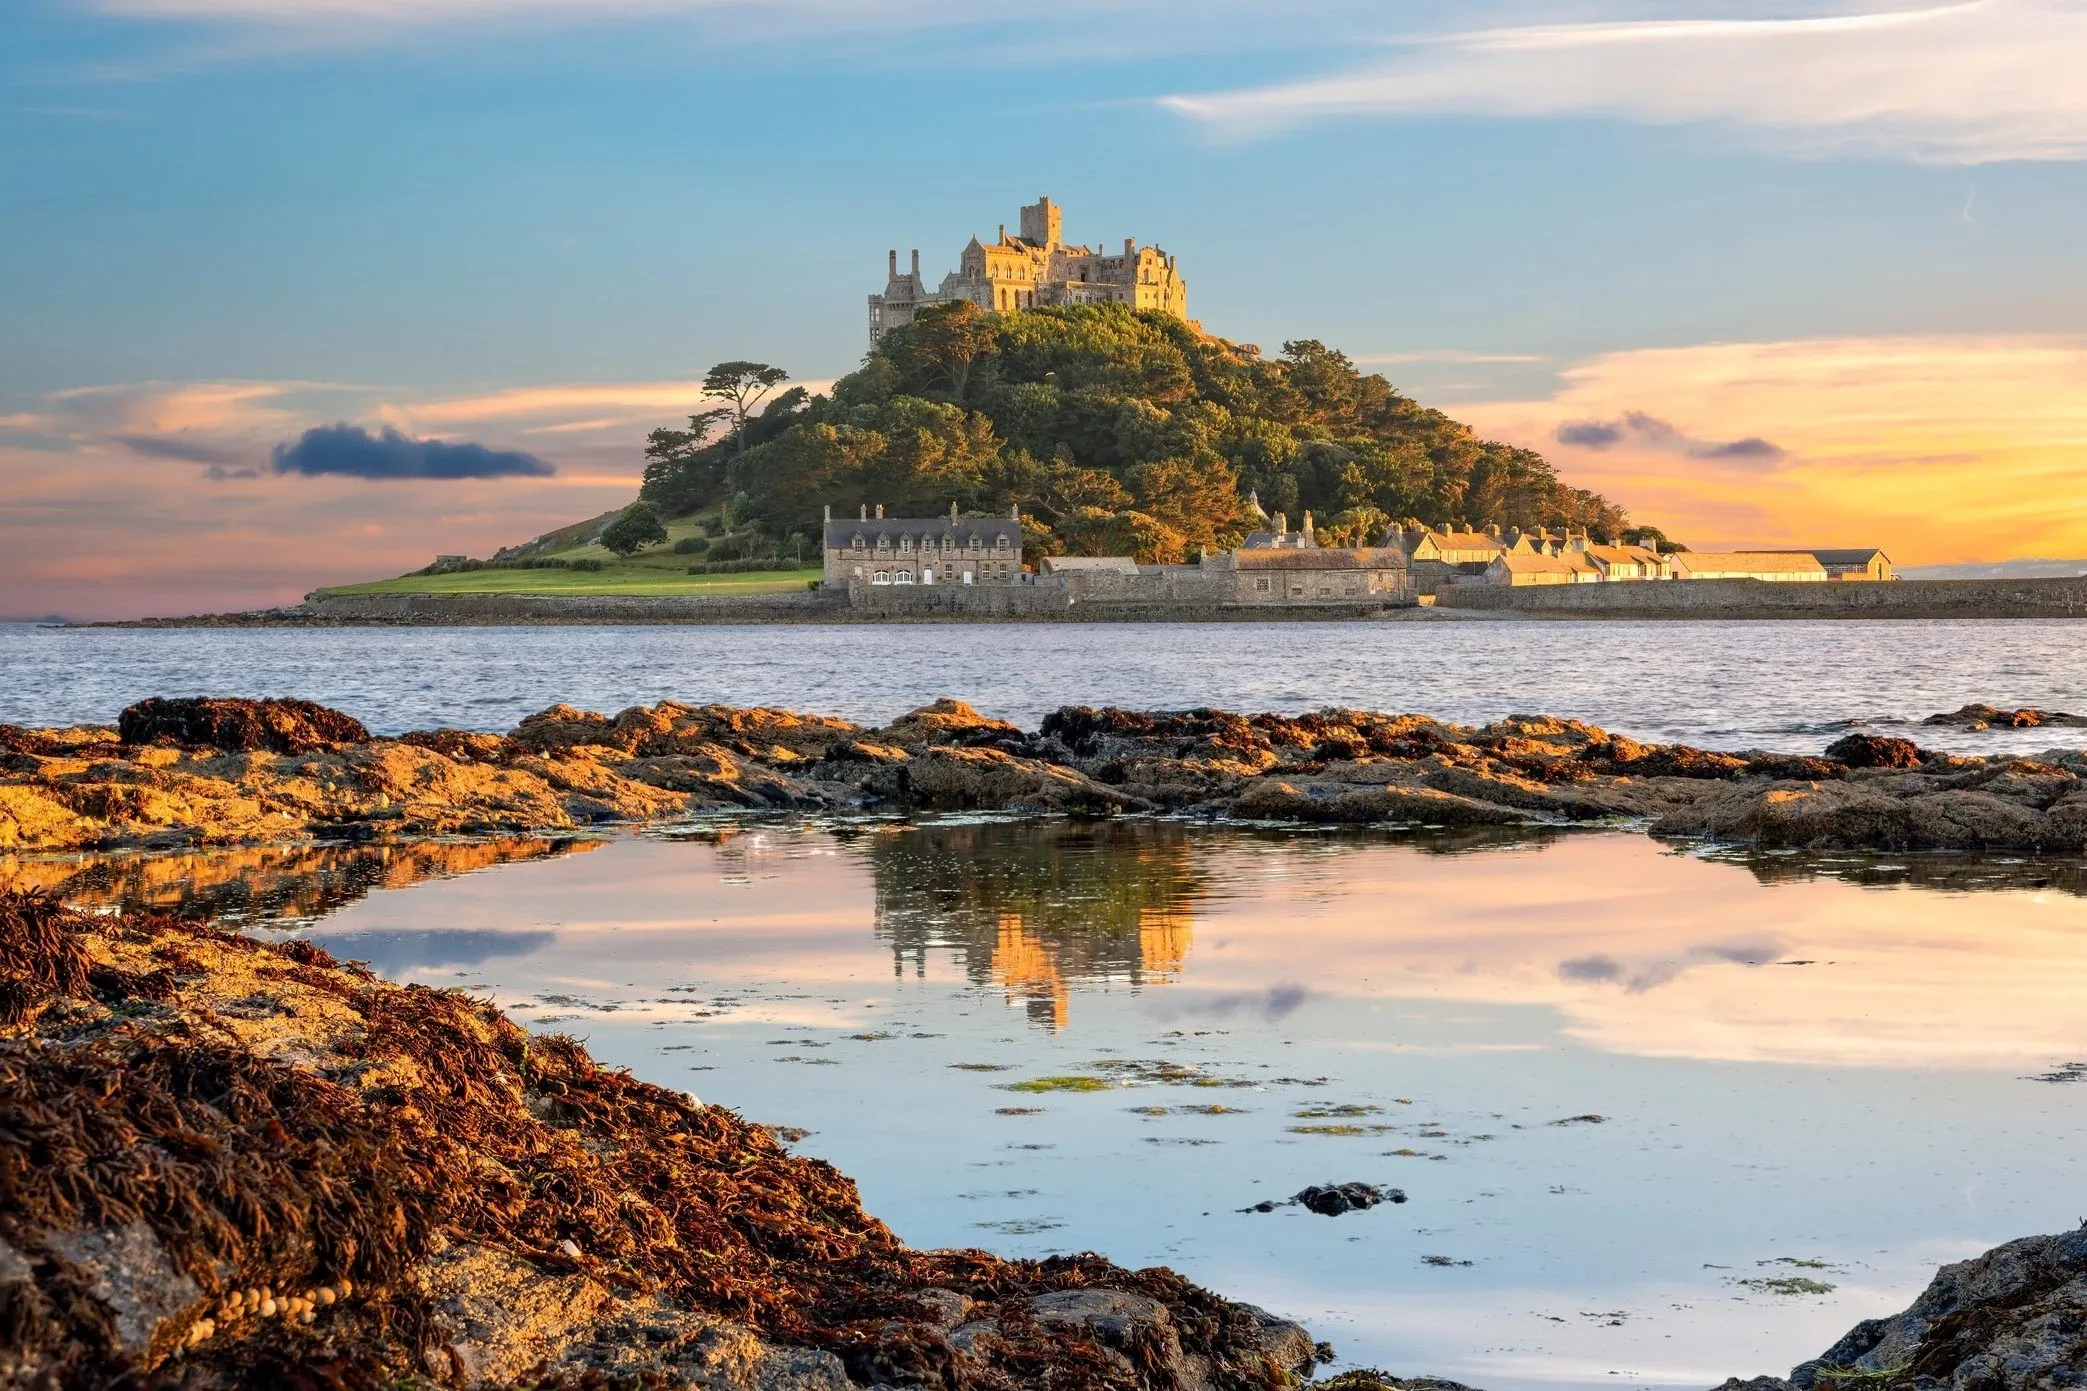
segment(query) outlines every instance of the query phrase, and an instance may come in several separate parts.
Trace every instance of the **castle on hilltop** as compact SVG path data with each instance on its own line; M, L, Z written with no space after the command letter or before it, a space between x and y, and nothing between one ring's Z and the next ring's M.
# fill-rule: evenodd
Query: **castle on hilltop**
M933 304L968 301L990 311L1010 312L1039 307L1118 302L1187 319L1186 286L1179 273L1178 258L1126 238L1120 256L1062 240L1062 209L1045 196L1020 210L1020 235L1011 237L1002 223L996 242L987 245L974 236L961 254L959 269L944 277L938 289L930 294L921 276L919 250L912 250L910 271L901 274L896 249L890 250L885 291L868 296L870 344L875 347L887 331L910 322L918 311Z

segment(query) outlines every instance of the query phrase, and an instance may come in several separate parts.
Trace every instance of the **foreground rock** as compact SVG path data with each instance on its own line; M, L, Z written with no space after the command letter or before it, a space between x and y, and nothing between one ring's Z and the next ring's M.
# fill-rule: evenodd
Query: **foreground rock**
M1796 1366L1787 1378L1769 1375L1728 1379L1715 1391L2062 1391L2087 1384L2087 1229L2013 1241L1966 1261L1942 1267L1926 1290L1900 1315L1862 1321L1819 1357ZM1472 1391L1457 1383L1428 1377L1406 1378L1375 1370L1357 1370L1318 1384L1318 1391Z
M743 1391L842 1391L854 1385L1210 1391L1292 1386L1317 1357L1303 1330L1261 1310L1224 1300L1165 1270L1125 1271L1096 1256L1012 1263L980 1251L911 1251L860 1207L853 1184L825 1163L791 1157L764 1126L595 1065L573 1040L529 1035L467 995L386 984L305 944L270 945L170 919L76 915L41 897L5 896L0 913L0 1387L680 1387Z
M1339 708L1296 717L1203 710L1150 713L1068 706L1031 733L943 700L879 729L781 710L662 703L609 716L559 705L527 719L507 736L447 729L372 739L351 718L306 702L153 700L128 709L117 726L34 731L0 725L0 850L266 842L315 836L397 839L448 833L547 833L613 822L649 822L726 809L911 812L984 810L1089 816L1162 811L1261 821L1463 827L1627 821L1658 835L1707 838L1772 848L1990 851L2075 854L2087 849L2087 753L1971 758L1924 750L1907 740L1851 734L1815 758L1643 744L1573 720L1515 716L1478 728Z
M1297 1324L1212 1294L1161 1268L1129 1272L1093 1255L1026 1263L975 1251L911 1251L861 1208L853 1184L825 1163L792 1157L765 1125L597 1066L572 1039L530 1035L468 995L386 984L303 943L269 944L162 917L82 915L35 896L3 895L0 911L0 1388L138 1387L212 1391L285 1387L686 1388L708 1391L846 1391L861 1385L956 1391L1271 1391L1299 1386L1325 1354ZM2057 1391L2087 1382L2087 1230L2017 1241L1943 1270L1903 1314L1866 1321L1788 1376L1728 1381L1720 1391ZM1354 1370L1320 1384L1328 1391L1462 1391L1452 1382ZM1401 1197L1348 1183L1298 1194L1316 1212Z

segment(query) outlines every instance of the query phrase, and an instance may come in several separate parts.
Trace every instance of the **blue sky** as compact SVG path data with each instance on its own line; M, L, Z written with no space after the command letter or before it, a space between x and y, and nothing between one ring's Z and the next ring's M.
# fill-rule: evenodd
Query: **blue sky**
M854 366L887 247L920 248L931 278L1041 192L1062 202L1073 240L1154 242L1181 256L1193 313L1213 332L1269 346L1307 335L1341 346L1420 398L1551 454L1569 474L1702 541L1773 541L1830 516L1835 541L1884 540L1918 561L2087 548L2087 347L2087 4L2058 0L1886 5L1533 0L1481 5L1073 0L1015 24L977 20L1008 9L932 0L507 0L13 0L0 17L0 486L22 527L9 586L38 609L134 605L139 577L88 576L81 552L140 547L168 597L254 602L417 562L433 549L479 551L627 497L648 412L663 424L682 409L671 385L728 356L770 360L817 381ZM334 419L527 449L557 463L558 479L338 484L199 463L242 460ZM1677 438L1773 438L1790 453L1773 478L1722 472L1655 447L1577 451L1555 440L1560 423L1639 412L1673 423ZM2040 511L1985 505L1996 466L2044 496ZM126 519L94 504L114 491L181 500ZM294 524L311 543L278 556L255 536Z

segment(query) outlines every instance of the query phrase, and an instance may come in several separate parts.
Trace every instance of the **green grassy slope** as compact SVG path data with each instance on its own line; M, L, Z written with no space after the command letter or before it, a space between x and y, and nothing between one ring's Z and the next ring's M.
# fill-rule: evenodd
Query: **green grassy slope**
M816 566L743 573L689 575L686 568L705 557L675 554L671 546L682 538L701 534L701 518L689 517L668 522L669 543L623 559L594 542L548 552L544 558L599 560L605 567L599 570L535 569L489 569L430 575L415 574L358 584L330 587L320 592L331 594L427 593L432 594L577 594L649 596L679 594L716 595L800 590L822 574Z

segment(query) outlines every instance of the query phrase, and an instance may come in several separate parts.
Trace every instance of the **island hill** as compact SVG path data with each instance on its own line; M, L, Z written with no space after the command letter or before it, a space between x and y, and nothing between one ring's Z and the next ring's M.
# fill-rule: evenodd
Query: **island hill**
M872 297L871 349L862 366L821 395L790 384L783 369L746 361L719 364L705 380L717 406L649 436L641 497L630 508L553 532L479 562L452 555L416 574L324 593L576 593L641 595L796 590L824 577L824 511L844 519L881 506L891 519L1021 516L1022 568L1035 575L1049 557L1127 557L1135 565L1179 564L1240 547L1279 513L1300 523L1309 512L1318 544L1333 549L1379 542L1398 521L1425 517L1447 532L1495 526L1639 541L1623 509L1604 497L1566 485L1540 453L1479 438L1468 426L1415 402L1318 340L1291 340L1275 355L1207 333L1190 318L1177 258L1128 242L1121 257L1062 240L1062 212L1047 199L1022 211L1022 235L972 241L936 292L892 261L885 293Z
M301 609L185 622L684 622L1120 618L1370 617L1431 604L1439 614L1572 617L2067 617L2087 615L2087 579L1896 581L1892 559L1875 547L1700 552L1678 544L1604 496L1567 484L1540 453L1492 440L1410 398L1317 339L1288 340L1275 355L1210 334L1190 318L1178 259L1128 241L1121 257L1062 241L1061 213L1047 198L1022 211L1021 234L973 241L932 293L914 265L870 298L871 347L861 367L815 395L767 363L721 362L704 379L713 407L649 435L641 494L631 505L480 559L450 554L410 576L316 591Z

